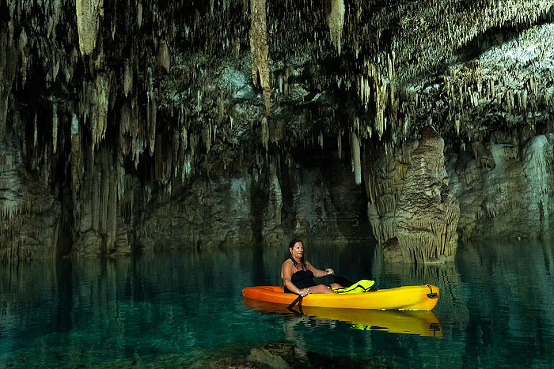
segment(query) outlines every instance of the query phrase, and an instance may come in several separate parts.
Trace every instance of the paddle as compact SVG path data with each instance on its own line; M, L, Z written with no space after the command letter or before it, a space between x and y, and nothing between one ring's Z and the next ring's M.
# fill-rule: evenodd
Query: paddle
M336 275L333 275L334 279L335 282L339 284L344 288L349 287L354 283L344 277Z
M301 304L303 297L304 296L300 295L286 308L291 311L296 312L294 309L294 307L298 302L298 306L299 308L301 314L302 312L302 308Z

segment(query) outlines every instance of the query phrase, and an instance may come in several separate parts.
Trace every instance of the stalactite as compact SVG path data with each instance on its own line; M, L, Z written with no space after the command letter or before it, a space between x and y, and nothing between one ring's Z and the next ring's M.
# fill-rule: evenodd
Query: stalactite
M264 212L262 228L262 233L266 238L281 225L283 201L283 196L279 178L277 174L277 165L273 159L269 164L269 182L267 206Z
M186 151L188 147L188 132L186 127L184 126L183 125L180 138L181 140L181 145L183 149L183 151Z
M212 125L210 124L205 124L202 129L201 133L202 137L202 141L204 146L206 150L206 152L209 152L211 148L212 142Z
M271 98L270 75L268 56L269 54L269 49L267 41L267 25L266 0L251 0L251 19L250 42L252 58L252 77L254 85L258 85L258 76L263 93L266 109L266 115L270 115L271 109Z
M521 95L521 104L524 111L527 111L527 105L528 95L527 90L523 90L523 91Z
M455 125L456 133L459 137L460 133L460 118L457 116L455 120Z
M193 158L195 154L198 146L199 137L195 134L193 134L189 136L190 142L189 141L191 153L191 154Z
M71 168L72 188L74 196L78 199L78 194L80 189L81 179L81 167L82 153L80 132L79 125L79 121L76 115L73 115L71 126Z
M183 170L183 165L182 158L186 150L187 149L183 149L182 134L179 130L174 130L172 140L173 151L172 155L173 159L173 178L179 178Z
M57 152L58 129L58 117L57 104L54 102L52 105L52 135L53 153L56 154Z
M341 54L342 35L344 24L345 7L344 0L329 0L328 5L330 8L327 14L327 22L329 29L331 41L337 50L339 55Z
M132 153L135 169L138 165L140 159L140 155L144 152L145 140L143 132L139 127L139 124L142 120L137 100L135 95L131 101L131 116L129 120L129 129L131 136Z
M139 1L137 5L137 18L136 18L138 29L142 28L143 16L143 6L141 1Z
M161 135L158 135L156 141L156 145L154 157L155 169L155 178L160 182L167 185L172 173L172 164L173 160L171 146L165 145Z
M267 151L268 149L269 137L270 135L269 126L267 117L263 117L261 124L261 138L262 144Z
M159 47L157 59L159 65L164 68L164 69L168 74L170 73L171 57L169 48L166 41L164 40L159 43Z
M124 95L127 97L132 90L133 88L133 71L131 65L131 60L127 59L125 62L124 68L123 81L123 87Z
M127 156L131 153L132 140L129 136L130 130L130 126L131 112L130 103L127 101L122 104L120 113L119 130L119 140L122 153Z
M156 131L157 107L156 96L154 90L153 74L151 68L147 68L147 86L146 84L147 92L147 106L146 104L147 111L146 122L149 147L149 152L152 157L155 149Z
M27 73L30 66L27 47L28 40L25 28L22 28L21 32L19 36L18 43L19 52L21 56L21 62L20 71L23 88L25 86L27 78Z
M110 81L106 75L99 73L93 83L88 83L86 93L89 106L92 138L93 143L92 148L93 152L99 143L104 140L107 127L108 117L108 112L110 97Z
M35 111L33 123L33 149L36 150L37 150L38 142L38 113ZM33 163L33 167L35 166Z
M375 123L375 127L380 139L385 131L386 125L386 120L385 113L387 94L387 84L384 84L376 86L376 93L375 102L376 108Z
M341 130L337 136L337 146L338 156L340 160L342 157L342 139L343 131Z
M82 54L85 55L92 54L96 46L101 19L103 17L104 7L103 0L76 0L76 6L77 24L79 39L79 47Z
M183 158L183 167L181 180L184 183L186 179L190 178L192 174L192 165L193 163L191 155L185 154Z
M0 83L0 144L3 140L5 135L7 118L8 108L8 99L10 94L11 86L8 86L4 83Z
M351 142L352 170L354 174L355 182L359 186L362 182L362 173L361 169L360 150L360 143L357 136L353 131L350 135L351 137Z

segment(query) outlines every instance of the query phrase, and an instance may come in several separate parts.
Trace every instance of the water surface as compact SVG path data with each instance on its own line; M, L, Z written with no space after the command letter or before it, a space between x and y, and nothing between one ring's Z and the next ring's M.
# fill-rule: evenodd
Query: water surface
M291 314L269 313L253 309L241 299L241 291L244 286L279 283L280 265L285 256L285 250L258 251L244 250L155 254L118 259L50 262L2 266L0 273L0 367L26 368L30 367L199 367L219 358L247 355L251 348L265 343L286 341L311 352L397 368L550 368L554 359L554 309L553 246L540 243L518 242L460 246L455 263L450 265L419 267L405 265L385 266L374 260L372 244L341 245L306 245L307 256L317 267L334 267L336 273L352 279L375 279L377 288L430 283L441 288L440 300L433 313L441 324L438 336L386 332L333 319L319 319Z

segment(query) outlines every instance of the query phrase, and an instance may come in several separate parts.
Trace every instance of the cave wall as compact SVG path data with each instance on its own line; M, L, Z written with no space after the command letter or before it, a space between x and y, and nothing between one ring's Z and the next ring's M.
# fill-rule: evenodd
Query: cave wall
M165 249L196 249L201 250L240 247L283 248L292 237L303 237L314 241L347 242L373 239L365 213L365 197L360 187L355 184L348 161L339 158L334 151L331 155L325 153L295 160L292 155L276 158L263 166L238 172L214 173L180 189L174 189L171 195L161 193L152 196L158 198L150 203L137 225L137 243L142 251Z
M61 233L63 228L60 221L62 208L60 202L56 200L55 189L38 180L25 170L24 159L19 144L12 136L8 135L4 137L0 147L0 209L2 221L0 225L0 261L11 260L20 260L25 261L34 259L51 258L59 256L58 241L63 237Z
M532 137L518 145L513 142L498 139L488 143L486 151L490 155L486 165L474 159L466 159L473 154L465 152L451 157L451 161L448 165L452 190L460 200L461 215L459 233L465 239L537 239L548 240L553 237L553 220L551 216L553 210L552 193L550 189L553 184L551 179L553 154L552 147L554 136L550 133Z

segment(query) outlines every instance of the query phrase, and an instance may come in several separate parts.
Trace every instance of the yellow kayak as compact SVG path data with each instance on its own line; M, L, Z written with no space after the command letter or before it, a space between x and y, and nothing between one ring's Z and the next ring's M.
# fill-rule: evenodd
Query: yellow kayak
M303 298L301 302L303 307L321 307L347 309L374 310L431 310L436 306L439 296L439 288L429 284L426 285L408 286L357 293L343 294L311 294ZM283 287L271 286L256 286L244 288L242 292L243 296L250 299L280 304L288 305L294 302L300 296L290 293L284 293Z
M442 337L442 328L440 322L435 314L431 311L409 311L387 310L370 310L348 309L316 307L310 307L306 306L301 308L302 314L317 319L333 320L346 322L351 324L352 328L363 330L374 330L383 331L391 333L410 334L432 337ZM273 313L289 315L294 313L284 305L255 300L244 298L243 301L248 308L268 313Z

